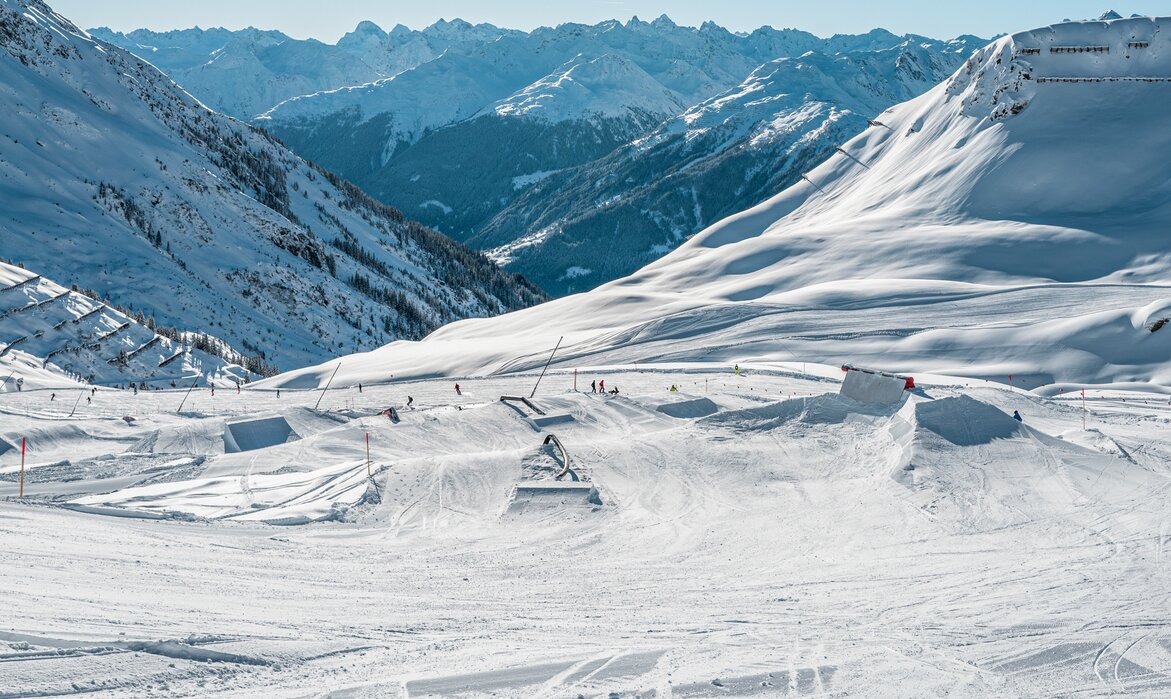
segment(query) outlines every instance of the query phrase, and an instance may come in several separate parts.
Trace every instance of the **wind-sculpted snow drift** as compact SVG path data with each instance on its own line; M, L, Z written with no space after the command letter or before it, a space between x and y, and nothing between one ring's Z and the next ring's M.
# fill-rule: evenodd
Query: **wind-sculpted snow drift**
M921 97L893 107L798 184L756 207L712 225L676 251L628 277L590 292L492 320L456 322L419 343L398 343L342 363L338 381L355 382L376 376L490 373L538 365L562 334L567 336L557 361L566 367L586 362L805 359L834 363L854 361L896 371L933 371L1006 380L1010 374L1031 381L1171 381L1171 340L1161 321L1171 316L1171 264L1164 235L1171 218L1171 136L1165 117L1171 105L1171 38L1164 17L1069 23L1006 36L976 52L956 74ZM320 383L334 364L281 378L291 382L311 373Z

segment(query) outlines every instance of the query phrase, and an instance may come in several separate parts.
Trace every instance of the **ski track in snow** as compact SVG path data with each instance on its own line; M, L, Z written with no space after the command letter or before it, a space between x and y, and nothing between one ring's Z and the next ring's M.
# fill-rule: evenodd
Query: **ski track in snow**
M740 378L721 366L661 364L581 371L578 386L598 377L623 391L618 397L574 393L572 371L547 374L536 400L546 412L574 418L543 431L496 397L527 394L536 374L461 379L463 397L444 379L332 389L314 414L319 391L198 392L177 416L182 391L101 391L70 420L44 389L0 394L4 440L31 434L24 504L16 499L20 453L0 454L0 538L5 542L0 587L8 591L10 616L0 631L0 696L88 695L365 696L891 696L1165 695L1171 691L1171 623L1162 557L1171 487L1171 440L1159 435L1171 416L1164 396L1102 389L1090 392L1090 432L1081 430L1080 402L961 380L932 380L900 407L869 409L836 397L834 366L748 365ZM563 440L579 473L599 489L601 507L563 497L508 511L511 488L528 473L550 477L560 467L539 444L550 429ZM302 439L242 453L224 453L223 421L258 415L282 415ZM705 395L719 410L703 418L669 418L657 406ZM346 473L365 481L365 432L370 432L375 485L355 490ZM390 404L401 408L397 425L375 414ZM1023 427L1007 416L1015 408L1027 415Z

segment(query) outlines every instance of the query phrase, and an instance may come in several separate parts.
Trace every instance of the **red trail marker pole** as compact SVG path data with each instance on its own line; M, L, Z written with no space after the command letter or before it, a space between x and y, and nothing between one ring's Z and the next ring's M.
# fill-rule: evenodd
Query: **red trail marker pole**
M371 469L370 449L369 444L369 433L367 432L365 433L366 441L367 463L368 471L368 477L372 476Z
M25 468L25 461L26 441L24 437L22 437L21 446L21 468L20 475L19 498L23 499L24 474Z

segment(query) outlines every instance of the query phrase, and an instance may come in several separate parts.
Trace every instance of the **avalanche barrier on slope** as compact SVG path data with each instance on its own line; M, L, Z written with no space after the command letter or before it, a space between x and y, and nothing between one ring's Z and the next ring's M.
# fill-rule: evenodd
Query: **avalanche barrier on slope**
M282 415L224 423L224 439L225 453L235 453L260 449L299 440L299 436Z

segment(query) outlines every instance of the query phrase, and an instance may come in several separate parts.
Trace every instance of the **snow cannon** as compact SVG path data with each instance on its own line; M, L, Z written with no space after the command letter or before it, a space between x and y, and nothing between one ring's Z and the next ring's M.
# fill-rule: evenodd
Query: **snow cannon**
M898 375L886 372L858 367L848 364L841 367L845 373L839 394L860 403L871 404L890 404L902 401L904 391L916 388L913 377Z

